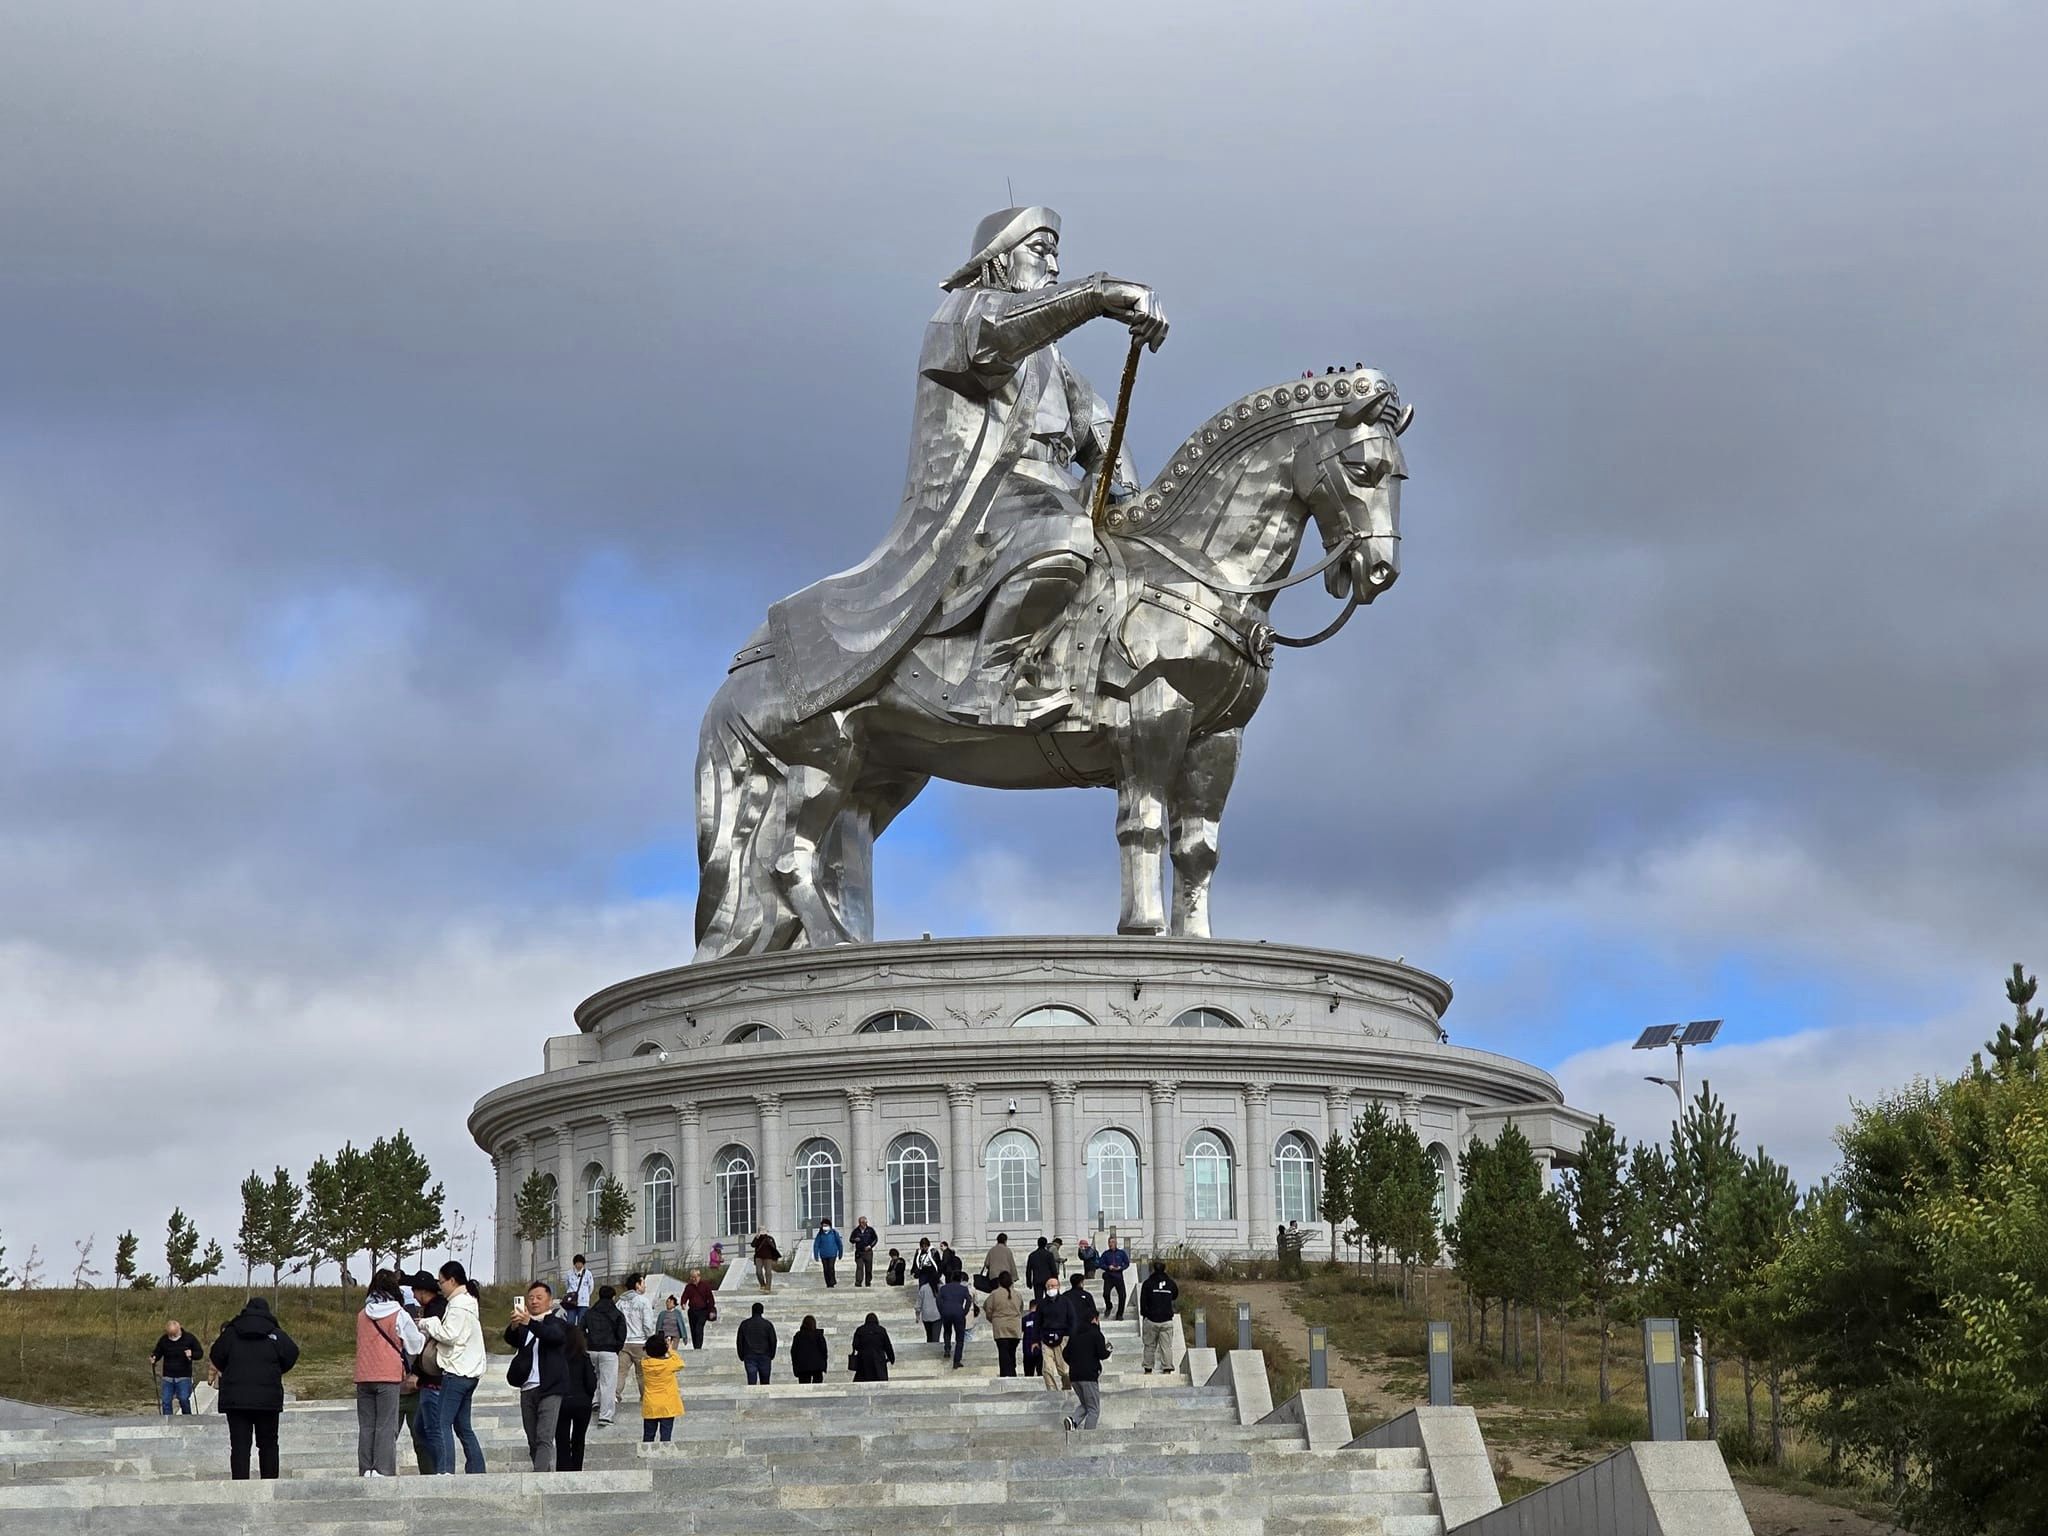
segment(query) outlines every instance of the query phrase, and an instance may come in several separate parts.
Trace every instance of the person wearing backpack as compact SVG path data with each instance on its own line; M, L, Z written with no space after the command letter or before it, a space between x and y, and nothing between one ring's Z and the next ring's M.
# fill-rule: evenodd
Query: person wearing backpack
M589 1351L599 1376L599 1385L595 1402L596 1421L601 1428L613 1423L619 1399L620 1354L627 1336L627 1325L617 1301L615 1288L606 1284L599 1289L597 1302L586 1311L582 1323Z
M587 1432L592 1416L599 1382L597 1369L582 1329L572 1325L565 1329L562 1343L563 1393L555 1440L557 1471L583 1471Z
M400 1301L404 1283L395 1271L378 1270L371 1281L363 1307L356 1315L354 1373L358 1427L358 1474L364 1477L396 1477L401 1394L413 1360L423 1351L426 1341Z
M251 1297L242 1311L224 1325L209 1353L210 1364L220 1375L218 1402L229 1429L231 1479L249 1480L252 1439L256 1449L260 1478L273 1481L280 1476L278 1430L284 1402L283 1378L297 1362L300 1348L278 1324L265 1298Z

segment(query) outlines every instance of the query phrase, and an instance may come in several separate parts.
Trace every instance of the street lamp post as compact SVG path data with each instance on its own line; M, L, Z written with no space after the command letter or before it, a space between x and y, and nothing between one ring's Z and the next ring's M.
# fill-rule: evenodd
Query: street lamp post
M1684 1051L1689 1046L1703 1046L1711 1043L1721 1030L1723 1020L1712 1019L1654 1026L1645 1029L1632 1048L1638 1050L1657 1050L1669 1045L1676 1051L1676 1081L1653 1075L1644 1079L1670 1088L1677 1097L1681 1124L1686 1106L1684 1067ZM1693 1343L1693 1369L1696 1418L1706 1418L1706 1400L1703 1339L1696 1328Z

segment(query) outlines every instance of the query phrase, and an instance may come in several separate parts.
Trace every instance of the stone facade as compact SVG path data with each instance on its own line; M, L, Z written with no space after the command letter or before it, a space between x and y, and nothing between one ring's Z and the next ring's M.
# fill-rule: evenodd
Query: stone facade
M785 1250L828 1209L843 1225L863 1214L898 1248L943 1236L971 1255L1004 1230L1017 1246L1114 1225L1139 1251L1184 1243L1213 1253L1272 1251L1275 1229L1292 1215L1313 1231L1323 1149L1373 1099L1413 1126L1443 1170L1447 1206L1455 1209L1457 1153L1513 1120L1547 1166L1574 1153L1591 1118L1566 1106L1549 1075L1510 1058L1449 1044L1440 1023L1451 988L1412 966L1348 954L1263 943L1073 936L911 941L736 958L639 977L599 992L575 1011L580 1033L548 1041L542 1073L490 1092L474 1107L469 1127L498 1170L497 1274L559 1270L575 1250L614 1273L651 1256L688 1263L722 1237L729 1251L758 1225L777 1233ZM637 1230L606 1243L588 1233L588 1187L602 1173L618 1175L635 1194ZM563 1192L555 1233L533 1246L515 1238L514 1193L537 1167Z

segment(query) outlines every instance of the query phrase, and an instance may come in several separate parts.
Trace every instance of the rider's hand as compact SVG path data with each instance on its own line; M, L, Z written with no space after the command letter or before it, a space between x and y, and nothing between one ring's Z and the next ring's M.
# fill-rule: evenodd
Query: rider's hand
M1105 279L1103 285L1107 315L1129 325L1132 335L1156 352L1168 334L1168 323L1155 293L1149 286L1117 279Z

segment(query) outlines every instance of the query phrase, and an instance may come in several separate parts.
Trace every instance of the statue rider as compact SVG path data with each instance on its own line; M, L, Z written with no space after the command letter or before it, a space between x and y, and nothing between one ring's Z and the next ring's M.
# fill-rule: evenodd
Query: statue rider
M945 281L946 298L928 325L921 355L909 472L899 516L880 547L860 565L814 584L772 608L769 639L798 707L806 715L859 699L921 635L953 633L980 619L972 670L947 704L955 718L979 723L1050 724L1072 706L1063 679L1038 675L1034 654L1083 581L1096 545L1082 473L1110 476L1127 493L1138 481L1127 453L1114 465L1104 464L1113 414L1104 399L1063 359L1055 343L1091 319L1114 318L1156 351L1168 324L1150 287L1097 274L1079 281L1059 282L1060 217L1049 208L1007 208L980 221L967 258Z

